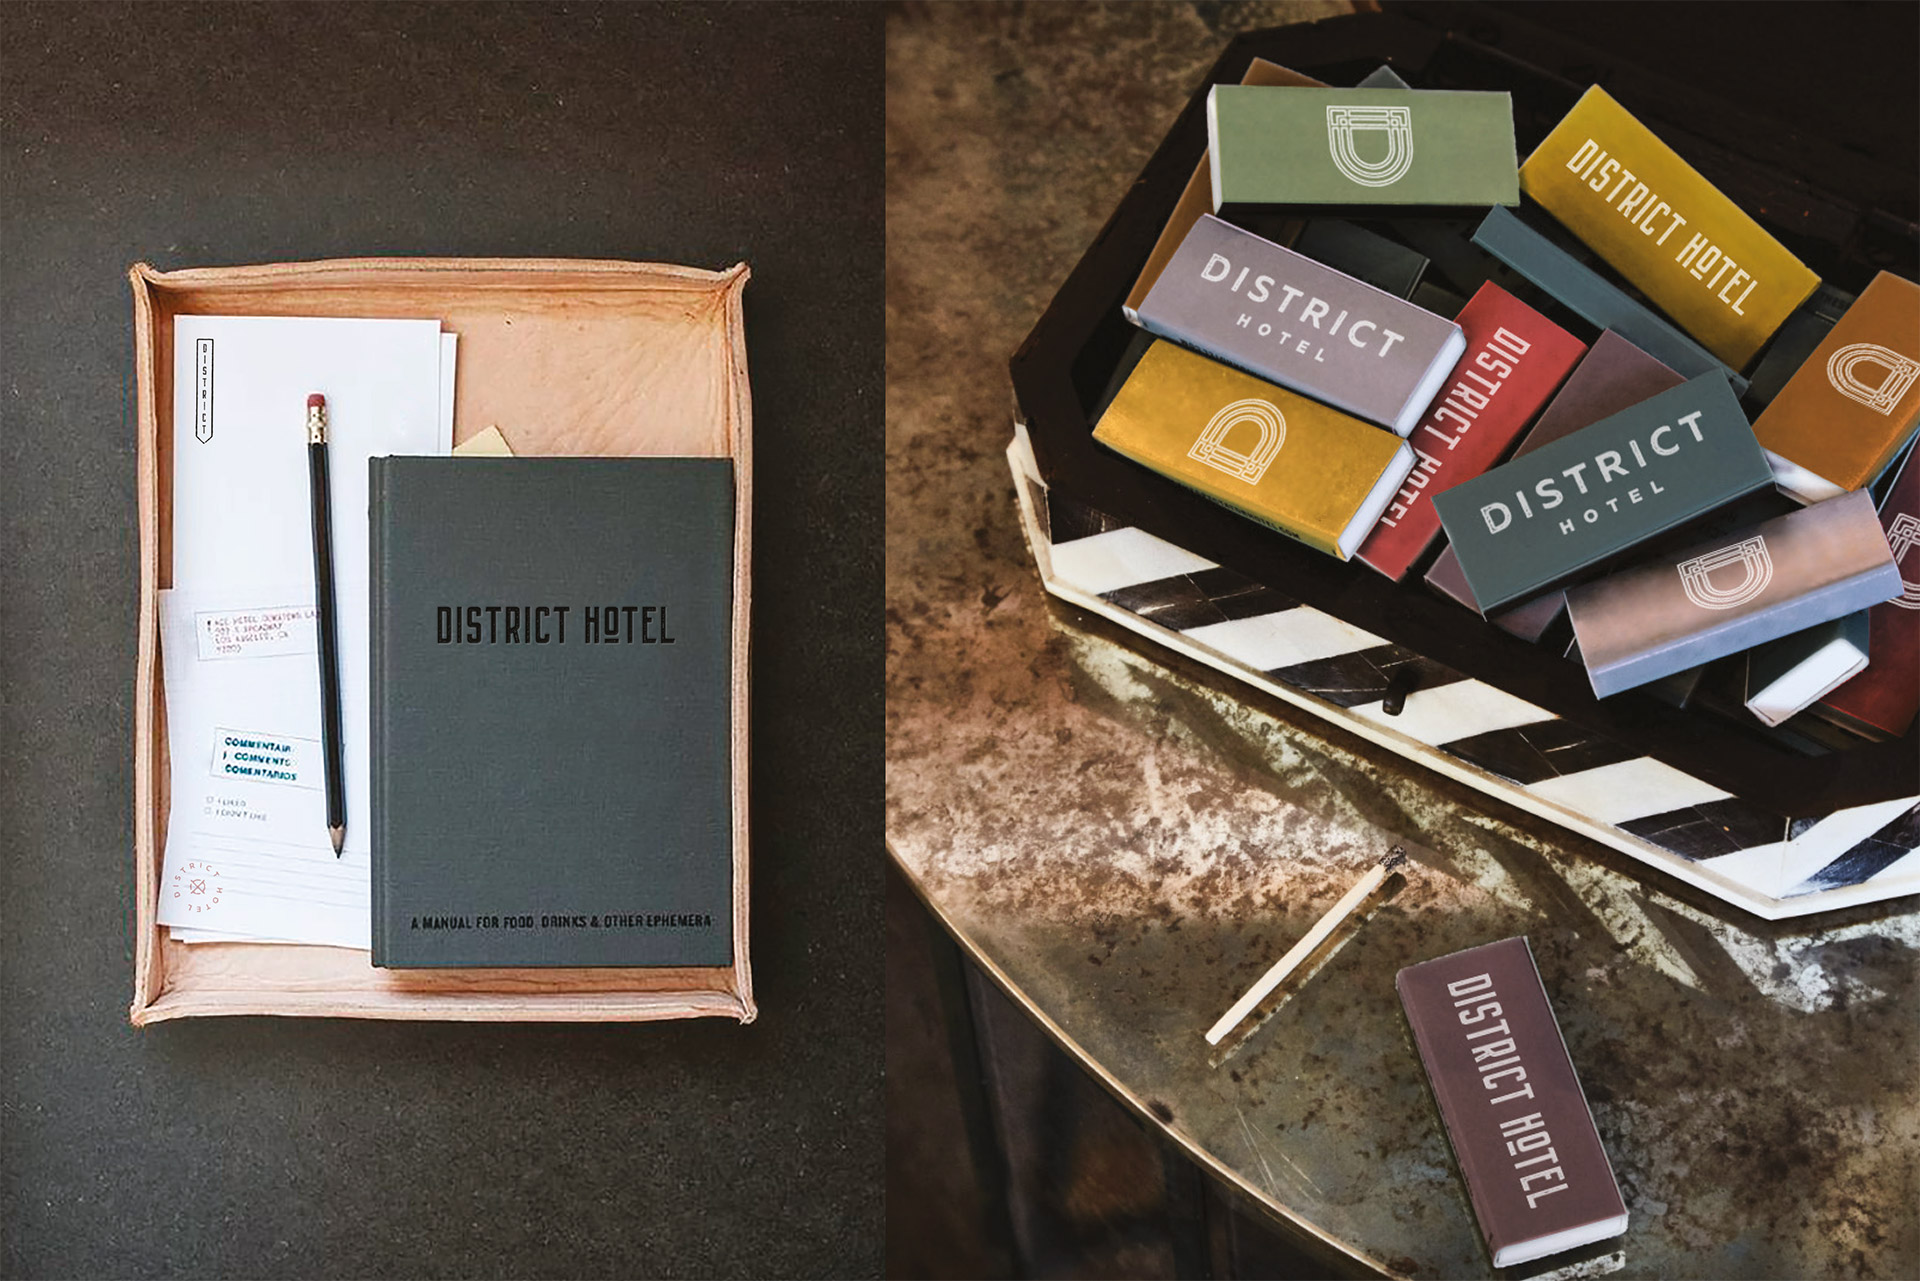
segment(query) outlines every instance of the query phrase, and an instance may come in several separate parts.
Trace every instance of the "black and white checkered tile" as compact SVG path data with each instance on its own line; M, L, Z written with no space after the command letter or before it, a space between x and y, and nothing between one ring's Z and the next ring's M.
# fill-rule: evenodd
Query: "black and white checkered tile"
M1920 891L1920 795L1813 817L1781 815L1571 724L1519 698L1399 647L1045 487L1018 424L1009 455L1029 542L1048 590L1456 778L1603 841L1765 917L1780 918Z

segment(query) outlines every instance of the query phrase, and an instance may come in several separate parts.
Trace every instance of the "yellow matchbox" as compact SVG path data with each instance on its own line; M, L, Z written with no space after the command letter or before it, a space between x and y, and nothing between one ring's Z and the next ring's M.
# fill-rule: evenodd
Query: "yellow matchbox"
M1521 189L1581 239L1717 357L1737 370L1745 366L1792 312L1820 284L1816 275L1597 85L1589 89L1520 168Z
M1392 433L1173 344L1160 340L1147 349L1095 426L1094 439L1120 453L1286 535L1346 560L1369 532L1413 465L1414 450Z

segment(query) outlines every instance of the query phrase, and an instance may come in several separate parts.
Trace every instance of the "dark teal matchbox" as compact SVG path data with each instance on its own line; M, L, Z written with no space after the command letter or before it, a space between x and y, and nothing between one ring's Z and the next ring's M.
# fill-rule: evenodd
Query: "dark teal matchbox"
M1702 375L1436 495L1433 502L1482 613L1497 610L1573 578L1650 537L1679 526L1730 501L1772 485L1772 472L1724 374L1713 372Z
M1710 371L1721 371L1737 393L1745 394L1748 381L1665 319L1637 301L1504 208L1492 208L1472 236L1472 242L1514 270L1588 322L1602 329L1611 329L1674 370L1691 377Z

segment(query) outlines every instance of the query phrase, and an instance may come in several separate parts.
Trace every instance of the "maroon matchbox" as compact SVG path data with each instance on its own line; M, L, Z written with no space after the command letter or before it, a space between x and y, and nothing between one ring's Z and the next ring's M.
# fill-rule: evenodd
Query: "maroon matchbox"
M1622 1234L1628 1225L1626 1209L1525 937L1514 937L1407 967L1395 977L1405 1012L1494 1267L1506 1267Z

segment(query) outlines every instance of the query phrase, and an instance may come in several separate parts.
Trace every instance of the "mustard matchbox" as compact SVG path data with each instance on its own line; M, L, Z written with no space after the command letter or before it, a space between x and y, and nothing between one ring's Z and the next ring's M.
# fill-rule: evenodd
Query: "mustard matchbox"
M1707 349L1736 370L1744 367L1794 310L1819 285L1819 277L1597 85L1590 88L1520 168L1521 188L1604 258Z

